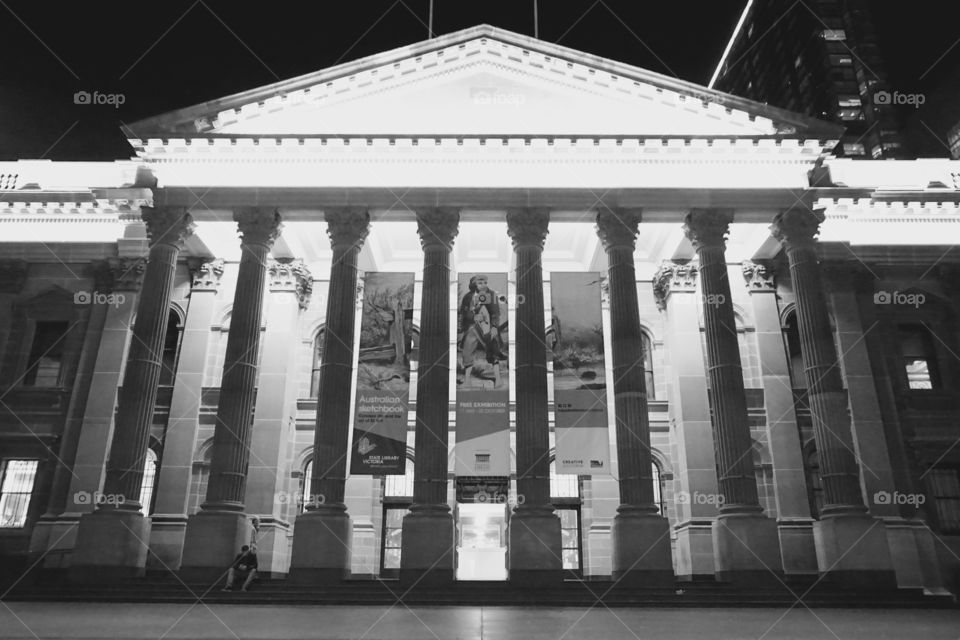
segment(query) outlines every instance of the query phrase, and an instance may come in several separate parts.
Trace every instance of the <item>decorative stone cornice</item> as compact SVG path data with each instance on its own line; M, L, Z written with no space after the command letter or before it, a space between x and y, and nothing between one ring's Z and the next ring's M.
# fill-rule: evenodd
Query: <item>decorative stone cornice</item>
M770 228L772 236L787 248L792 248L804 246L812 246L819 231L819 226L825 219L825 215L822 209L809 210L797 208L792 208L777 214Z
M537 248L542 250L549 226L550 213L548 209L542 208L524 208L507 210L506 218L509 235L515 248Z
M697 266L689 262L682 264L669 261L664 261L658 269L653 278L653 287L654 295L658 308L662 311L666 309L667 299L672 292L696 292Z
M131 258L111 257L101 261L97 261L94 265L94 278L96 291L103 293L119 291L138 291L142 285L147 262L146 258Z
M633 250L635 247L639 224L641 220L641 209L604 209L597 214L596 223L596 229L602 244L607 251L619 246L626 247Z
M423 249L430 247L445 247L447 251L451 251L454 240L458 234L460 214L457 208L441 207L443 208L417 209L416 215L418 231Z
M26 281L28 268L28 263L23 260L12 259L8 260L0 260L0 293L12 293L16 294L21 292Z
M271 247L280 233L282 227L280 214L275 208L263 207L243 207L235 210L233 216L238 225L238 229L242 236L242 244L261 244Z
M300 308L304 310L308 306L313 287L313 277L305 262L300 259L293 260L268 260L268 272L270 291L291 291L296 293Z
M348 246L354 246L358 249L361 248L369 232L370 218L369 213L365 208L355 207L325 209L324 214L328 226L327 231L333 248Z
M151 246L165 244L181 248L184 240L193 233L194 225L191 216L186 207L175 206L159 207L150 207L142 206L141 211L141 217L146 225L147 233Z
M775 274L774 270L770 265L747 260L742 263L742 270L746 283L747 288L750 293L767 292L774 292L776 287L775 284Z
M188 258L187 262L191 275L191 288L195 291L216 291L219 286L224 269L224 260L220 259L209 260L201 258Z
M685 218L683 229L686 236L691 242L695 248L714 246L724 247L729 228L734 216L732 209L691 209Z
M601 275L599 284L601 293L601 302L605 305L609 305L610 301L610 280L609 276L604 274L605 275Z

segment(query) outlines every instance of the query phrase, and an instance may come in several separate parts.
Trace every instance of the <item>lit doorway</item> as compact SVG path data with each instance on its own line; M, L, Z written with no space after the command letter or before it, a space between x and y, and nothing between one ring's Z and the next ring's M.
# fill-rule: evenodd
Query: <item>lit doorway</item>
M507 505L502 503L459 503L457 507L457 565L456 576L457 580L478 580L505 581L508 575L506 565L506 551Z

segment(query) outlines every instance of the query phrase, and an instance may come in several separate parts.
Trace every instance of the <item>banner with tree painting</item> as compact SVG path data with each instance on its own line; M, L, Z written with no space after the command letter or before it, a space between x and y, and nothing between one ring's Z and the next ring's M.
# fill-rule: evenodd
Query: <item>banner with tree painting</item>
M357 375L357 388L351 461L351 475L401 475L405 473L410 373L410 359L413 347L412 316L414 293L414 273L368 272L364 279Z
M560 474L608 475L610 466L606 390L606 373L601 308L600 274L595 272L581 273L551 273L551 324L547 331L548 348L552 350L555 409L556 472Z

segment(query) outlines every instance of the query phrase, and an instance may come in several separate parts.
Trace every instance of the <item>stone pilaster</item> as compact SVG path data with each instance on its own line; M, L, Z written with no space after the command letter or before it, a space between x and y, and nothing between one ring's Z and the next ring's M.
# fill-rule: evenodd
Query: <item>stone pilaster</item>
M632 584L671 584L674 579L668 521L660 515L658 506L654 504L649 418L643 363L642 338L634 258L635 245L641 213L633 210L604 210L597 215L597 230L608 257L608 275L605 288L609 297L620 503L612 527L612 576L619 581Z
M327 300L325 329L314 442L313 477L306 511L296 521L289 580L297 582L338 582L349 574L352 527L344 502L350 431L351 383L353 372L358 255L369 232L369 213L361 208L326 209L325 216L333 251Z
M773 479L781 553L785 573L814 573L817 567L804 466L790 377L790 366L784 346L773 268L769 265L747 261L741 267L752 306L763 386L767 436L773 467Z
M196 448L203 380L216 303L216 298L225 261L188 258L192 281L171 400L170 412L164 440L163 455L157 482L158 490L151 519L150 552L147 562L147 569L179 569L181 564L193 473L193 459Z
M181 207L145 208L141 211L151 245L143 279L143 292L138 301L123 383L118 399L116 427L113 433L103 489L103 500L94 512L81 517L70 575L77 580L103 579L140 574L144 571L149 535L149 524L140 511L140 491L162 362L162 351L168 323L169 308L177 261L184 240L192 231L192 220L186 209ZM137 269L132 265L120 274L120 280Z
M516 452L518 500L522 495L522 503L516 507L509 522L508 543L510 581L517 583L551 584L560 580L562 575L560 523L550 502L549 487L549 441L546 354L542 266L542 252L549 225L549 211L541 209L516 209L507 212L508 233L512 239L516 260L517 299L524 302L516 308L516 362L515 366L516 406Z
M697 303L697 266L690 263L663 262L653 279L654 296L660 309L665 312L666 342L670 377L668 387L669 413L675 449L676 575L682 580L715 575L714 547L712 533L713 521L718 512L715 497L718 493L717 474L707 393L706 378Z
M844 389L816 252L815 237L824 218L822 211L791 209L777 215L771 228L772 235L781 242L787 255L796 301L797 319L810 408L824 489L824 508L813 529L820 572L840 580L875 585L896 584L883 522L869 516L863 498L848 409L847 395Z
M244 510L251 437L251 415L257 390L258 361L268 254L280 231L282 221L278 211L268 208L250 207L236 210L233 215L241 235L241 255L225 356L212 448L210 472L205 500L198 513L188 518L181 569L191 571L220 571L228 565L241 546L249 542L249 526Z
M416 411L414 503L402 526L401 579L408 583L427 581L433 583L453 581L455 544L454 525L447 501L448 468L450 352L450 253L458 231L459 210L439 208L418 210L416 216L424 257Z

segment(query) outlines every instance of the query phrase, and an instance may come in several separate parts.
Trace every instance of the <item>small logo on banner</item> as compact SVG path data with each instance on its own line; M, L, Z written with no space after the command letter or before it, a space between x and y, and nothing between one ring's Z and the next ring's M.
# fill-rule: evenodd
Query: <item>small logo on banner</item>
M376 448L376 444L370 442L368 438L365 436L359 440L357 447L358 451L361 455L365 455Z
M593 468L603 468L603 461L599 460L591 459L590 462L590 467Z

